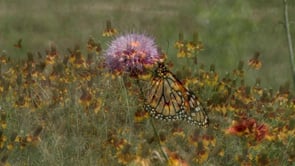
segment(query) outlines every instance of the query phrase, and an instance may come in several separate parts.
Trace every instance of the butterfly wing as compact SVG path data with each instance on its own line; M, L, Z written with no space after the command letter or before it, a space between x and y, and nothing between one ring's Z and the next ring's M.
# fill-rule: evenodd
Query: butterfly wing
M144 106L144 109L149 112L151 116L157 119L168 121L174 120L181 119L181 115L185 112L185 103L184 98L182 95L184 90L182 85L175 77L172 73L167 70L164 69L166 68L160 69L164 66L160 66L158 67L161 68L156 70L156 75L153 79L151 85L151 89L148 94L146 100L146 102Z
M194 93L188 90L187 89L187 94L188 100L187 100L189 107L190 108L186 110L186 115L185 119L190 123L194 125L203 126L208 126L209 122L209 119L207 113L206 113L204 108L201 104L197 98Z

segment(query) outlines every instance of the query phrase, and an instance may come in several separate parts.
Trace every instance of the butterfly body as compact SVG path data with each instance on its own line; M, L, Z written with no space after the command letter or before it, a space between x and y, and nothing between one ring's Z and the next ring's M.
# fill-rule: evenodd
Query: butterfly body
M154 76L151 82L151 88L147 96L144 108L150 115L156 119L167 121L184 120L194 125L203 126L207 126L209 121L207 115L200 103L194 94L183 86L183 85L176 77L173 73L168 70L164 64L160 63L158 67L155 72Z

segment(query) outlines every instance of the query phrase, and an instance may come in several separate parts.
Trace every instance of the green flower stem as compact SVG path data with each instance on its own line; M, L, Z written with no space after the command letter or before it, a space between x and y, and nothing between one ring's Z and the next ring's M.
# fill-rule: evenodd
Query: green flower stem
M160 149L160 150L166 161L167 162L169 162L169 159L165 152L164 152L161 144L161 140L156 128L155 127L153 121L153 119L150 119L151 124L155 135L158 141L158 142Z
M285 26L286 34L288 42L289 51L290 59L292 74L293 82L294 86L293 86L295 89L295 62L293 48L292 40L290 32L289 22L288 13L288 7L287 0L283 0L284 4L284 14L285 24L284 24Z

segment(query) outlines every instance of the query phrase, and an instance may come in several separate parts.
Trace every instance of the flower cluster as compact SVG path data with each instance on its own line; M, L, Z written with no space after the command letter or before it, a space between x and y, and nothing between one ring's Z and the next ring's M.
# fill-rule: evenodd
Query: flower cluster
M262 64L259 59L260 53L258 52L256 52L253 57L254 58L252 58L248 61L248 65L253 68L257 70L261 68Z
M108 20L106 23L106 27L102 35L102 36L107 37L113 36L117 34L117 32L118 34L117 29L113 28L111 23L112 22Z
M179 33L179 38L177 42L175 42L175 48L178 50L177 57L181 58L186 57L192 57L194 54L196 57L196 54L204 49L204 46L202 42L200 41L199 40L198 34L196 32L193 36L193 40L191 41L185 41L182 33Z
M251 137L252 136L256 141L260 141L264 139L269 133L268 132L269 129L268 128L265 124L258 124L256 120L252 118L244 118L239 121L233 121L233 123L231 127L227 129L227 132L230 134L234 134L234 135Z

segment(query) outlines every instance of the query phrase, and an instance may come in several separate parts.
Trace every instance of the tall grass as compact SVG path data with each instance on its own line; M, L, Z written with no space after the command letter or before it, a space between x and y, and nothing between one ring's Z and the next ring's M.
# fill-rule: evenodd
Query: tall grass
M170 163L217 165L226 163L230 165L265 164L277 164L286 165L294 162L294 97L285 82L291 81L287 46L283 26L283 8L282 3L274 0L265 2L249 1L186 1L185 3L177 1L124 1L115 0L106 2L88 1L13 1L0 1L0 50L6 50L1 53L1 77L0 81L1 101L1 164L26 165L137 165L141 163L165 165L165 158L161 152L165 152ZM112 38L101 37L107 19L111 20L120 33L126 33L134 31L147 33L154 36L162 50L168 54L168 62L173 62L172 71L189 85L208 109L211 122L208 129L199 129L180 122L170 123L155 121L155 128L158 132L162 149L159 144L147 115L143 110L143 100L139 93L139 88L132 78L125 77L119 78L111 76L103 66L102 52L97 53L87 49L87 42L90 36L105 49ZM198 32L200 39L206 48L198 54L198 65L194 64L192 59L181 59L176 56L178 51L174 46L179 32L183 32L186 41L191 41L193 32ZM238 67L240 60L247 62L256 52L260 52L261 70L252 70L251 66ZM268 135L261 140L255 137L267 125ZM242 126L250 131L241 131L237 134L226 132ZM295 13L294 2L289 2L290 20ZM141 81L140 85L145 93L148 89L149 81ZM13 46L22 38L22 47L17 49ZM85 65L87 58L92 58L89 65ZM291 32L295 31L291 23ZM210 69L211 63L216 66Z

